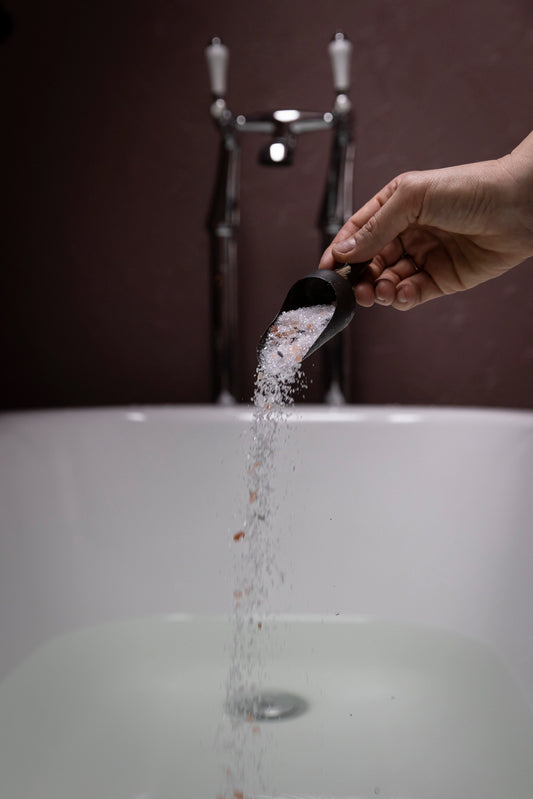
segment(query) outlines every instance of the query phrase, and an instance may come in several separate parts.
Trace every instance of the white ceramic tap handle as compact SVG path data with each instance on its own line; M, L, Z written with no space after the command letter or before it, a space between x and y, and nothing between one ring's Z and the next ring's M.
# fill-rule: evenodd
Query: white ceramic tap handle
M334 86L337 93L343 93L348 91L350 87L350 70L352 49L352 43L341 33L336 33L328 48L332 65Z
M227 85L227 70L229 58L229 50L227 46L223 44L219 37L214 37L206 49L206 56L211 90L214 96L218 98L224 98L226 93Z

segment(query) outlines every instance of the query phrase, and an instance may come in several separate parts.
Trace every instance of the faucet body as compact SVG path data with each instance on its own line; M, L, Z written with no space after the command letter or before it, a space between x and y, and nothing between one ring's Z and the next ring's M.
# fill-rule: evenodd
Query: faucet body
M214 400L220 404L234 404L238 395L238 283L237 236L239 224L240 153L240 137L252 133L269 134L272 140L259 152L259 162L266 166L281 167L291 165L297 137L305 132L332 131L333 135L324 196L319 221L323 248L326 248L353 211L353 173L355 152L352 109L348 94L351 45L343 34L337 33L329 47L333 69L336 97L333 109L324 113L284 109L248 114L232 114L226 103L226 74L229 52L219 38L212 39L206 51L213 95L211 114L220 135L217 175L208 223L211 241ZM346 341L344 336L338 336L325 347L326 401L333 404L343 404L346 395L345 382Z

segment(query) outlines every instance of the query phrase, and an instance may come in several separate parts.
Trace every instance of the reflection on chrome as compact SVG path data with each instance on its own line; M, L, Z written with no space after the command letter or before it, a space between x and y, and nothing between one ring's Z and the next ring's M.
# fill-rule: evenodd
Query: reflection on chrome
M279 162L283 161L286 155L287 149L286 145L282 141L278 141L271 143L269 150L270 152L270 157L272 161Z
M298 120L300 117L300 111L293 109L282 109L276 110L273 114L274 120L284 123L289 123Z

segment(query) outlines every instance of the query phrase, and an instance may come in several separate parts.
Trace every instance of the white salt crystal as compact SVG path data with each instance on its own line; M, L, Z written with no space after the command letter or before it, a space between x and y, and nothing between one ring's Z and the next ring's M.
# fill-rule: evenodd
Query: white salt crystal
M260 356L256 377L253 421L249 432L250 444L247 458L245 508L242 530L232 537L235 543L233 637L230 667L226 683L227 735L224 747L227 757L224 796L255 793L266 784L263 772L265 737L251 734L253 727L244 719L232 718L231 709L240 695L256 696L261 693L264 670L264 659L268 649L268 629L271 622L270 595L283 583L283 573L277 561L279 531L273 529L273 519L277 501L273 492L277 454L285 449L288 441L287 407L292 404L296 388L301 384L301 362L331 319L335 309L335 305L318 305L281 313L271 328Z
M281 313L270 329L260 356L260 366L265 374L287 374L300 363L332 318L335 308L334 304L305 307Z

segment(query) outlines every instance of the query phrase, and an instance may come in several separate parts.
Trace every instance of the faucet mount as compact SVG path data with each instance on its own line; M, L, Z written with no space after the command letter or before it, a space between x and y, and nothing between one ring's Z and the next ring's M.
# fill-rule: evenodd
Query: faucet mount
M212 38L206 49L206 55L212 96L211 115L220 135L218 172L208 225L211 235L211 249L213 300L213 346L215 385L214 395L218 404L232 404L237 401L238 301L236 236L239 223L240 143L241 135L253 133L268 134L271 140L259 150L258 158L262 165L273 167L290 166L293 162L297 138L301 134L320 131L333 131L333 139L320 222L323 249L327 247L352 212L352 199L354 152L352 107L348 94L350 83L350 65L352 45L343 33L337 32L328 47L332 67L335 100L331 111L322 112L282 109L246 114L235 114L229 109L226 99L229 50L219 37ZM337 336L326 348L327 401L338 403L344 401L343 393L345 349L341 336Z

